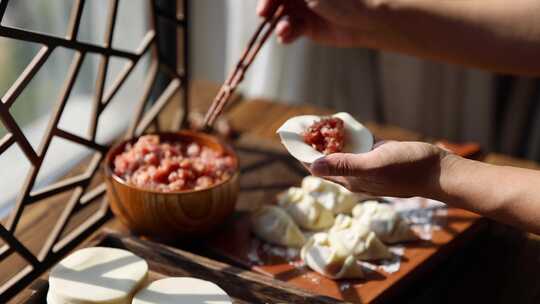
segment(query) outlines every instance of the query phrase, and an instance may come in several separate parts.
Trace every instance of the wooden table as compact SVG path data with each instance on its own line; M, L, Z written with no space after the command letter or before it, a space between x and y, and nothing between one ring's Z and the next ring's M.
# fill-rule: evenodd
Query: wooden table
M491 229L462 250L460 254L451 257L442 265L433 271L422 281L403 294L401 298L402 302L412 301L419 302L443 302L462 301L465 296L469 299L477 299L483 302L503 303L502 298L508 302L511 299L540 299L540 285L538 280L540 271L540 241L535 237L526 235L504 226L491 224ZM227 115L233 126L247 138L254 137L265 139L271 146L278 140L274 133L278 126L288 117L302 113L324 114L332 111L307 105L293 107L272 101L259 99L251 100L237 98L228 109ZM56 217L62 205L52 202L47 208L43 208L43 204L31 211L32 216L22 223L21 236L29 247L41 241L48 221ZM379 139L410 140L421 140L425 139L422 135L393 126L380 125L375 123L366 123ZM191 99L194 109L205 110L217 90L217 86L203 82L194 82ZM535 163L496 154L488 154L485 160L491 163L539 169L540 167ZM111 229L121 232L128 232L114 217L101 228ZM0 277L14 272L17 266L15 261L12 268L6 267L1 270ZM13 304L25 297L23 293L12 300ZM168 121L171 117L165 117L163 121ZM165 113L174 113L174 110Z

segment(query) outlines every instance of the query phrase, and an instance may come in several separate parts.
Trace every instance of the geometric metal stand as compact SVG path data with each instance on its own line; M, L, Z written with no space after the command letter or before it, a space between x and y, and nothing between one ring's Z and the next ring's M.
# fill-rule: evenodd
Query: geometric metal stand
M64 38L7 26L1 25L9 0L0 0L0 37L4 37L41 44L41 49L10 88L0 99L0 122L9 132L0 139L0 155L13 145L17 145L31 164L29 172L15 202L15 207L4 225L0 225L0 238L3 242L0 248L0 262L15 253L24 259L27 265L0 287L0 302L3 302L31 280L37 276L80 241L82 235L86 235L108 216L108 206L103 198L105 190L104 184L90 189L89 185L99 170L101 162L108 148L96 142L96 134L100 126L99 119L104 110L114 101L114 97L143 56L150 52L151 60L139 100L131 106L136 110L125 136L139 135L152 127L159 127L157 119L162 110L175 95L180 94L181 98L183 116L178 123L179 127L184 122L188 112L187 90L188 86L188 1L177 1L176 6L176 13L160 9L154 0L149 0L150 27L134 52L113 48L112 44L119 4L119 0L109 0L110 4L103 46L76 40L85 4L85 0L74 0L66 34ZM75 51L59 97L55 105L46 130L37 149L34 149L9 111L28 84L51 55L59 46ZM86 54L96 54L99 58L98 74L90 114L90 124L86 136L76 135L60 128L59 123ZM84 173L50 185L37 191L32 191L36 178L44 164L45 156L54 137L60 138L91 149L93 154ZM47 203L47 199L62 193L71 193L66 205L37 254L32 253L15 235L25 208L34 204ZM157 27L159 22L169 22L177 32L176 54L183 54L173 67L160 55L160 32ZM93 203L101 204L96 212L84 220L81 225L66 234L64 233L69 219L87 205ZM122 58L127 60L120 73L106 90L105 85L109 63L112 58ZM167 75L168 83L152 104L149 103L151 94L155 94L156 78L159 72Z

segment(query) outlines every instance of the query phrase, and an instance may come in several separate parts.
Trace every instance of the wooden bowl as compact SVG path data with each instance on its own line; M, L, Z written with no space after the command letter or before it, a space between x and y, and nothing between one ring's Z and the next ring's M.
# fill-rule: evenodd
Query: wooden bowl
M204 189L170 192L161 192L137 187L129 184L122 178L114 174L114 162L115 156L123 152L126 144L136 142L138 138L127 140L112 147L107 154L105 166L107 189L107 197L112 210L119 220L135 233L157 239L168 241L173 241L182 238L198 236L203 236L224 222L227 217L233 213L239 190L239 180L238 159L233 150L215 137L206 134L189 131L180 131L176 133L161 133L157 134L162 141L177 142L175 141L196 142L217 151L222 151L233 157L235 170L231 177L221 182Z

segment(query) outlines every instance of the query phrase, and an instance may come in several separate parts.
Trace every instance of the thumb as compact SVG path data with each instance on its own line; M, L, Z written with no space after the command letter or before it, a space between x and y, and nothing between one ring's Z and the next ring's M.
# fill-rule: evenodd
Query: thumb
M324 157L318 158L311 166L311 174L318 176L354 176L360 174L364 167L365 163L363 155L359 154L341 153L335 153Z

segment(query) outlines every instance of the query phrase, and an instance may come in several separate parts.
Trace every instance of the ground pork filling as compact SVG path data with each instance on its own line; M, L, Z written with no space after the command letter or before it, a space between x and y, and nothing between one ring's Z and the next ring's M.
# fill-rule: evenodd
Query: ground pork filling
M159 137L155 135L146 135L139 138L136 143L126 145L124 152L116 156L114 160L114 173L125 180L130 184L147 189L166 192L199 189L207 188L230 177L234 169L234 161L230 155L225 155L194 142L189 143L179 142L161 142Z
M303 132L304 141L318 151L326 155L343 151L345 134L344 127L344 122L340 118L334 117L324 118L316 122L306 129L304 133Z

